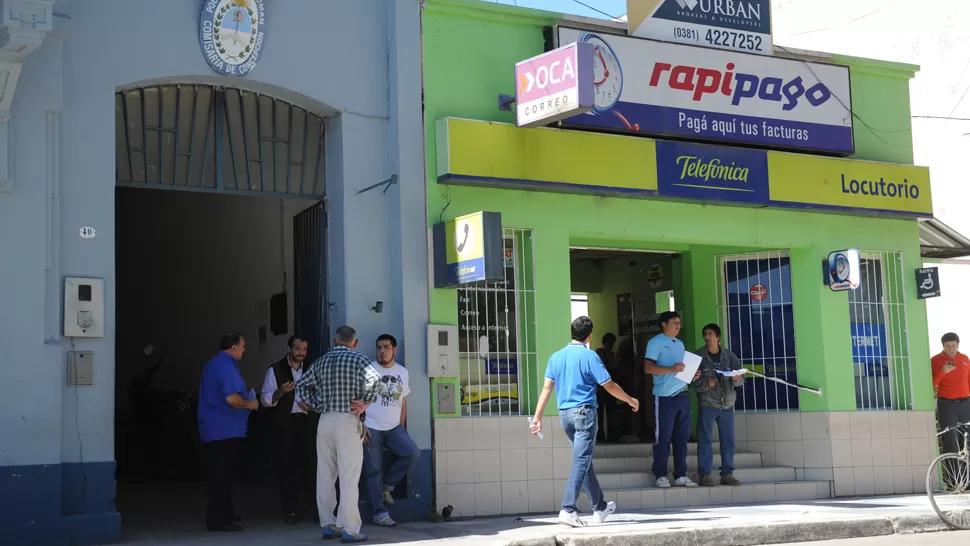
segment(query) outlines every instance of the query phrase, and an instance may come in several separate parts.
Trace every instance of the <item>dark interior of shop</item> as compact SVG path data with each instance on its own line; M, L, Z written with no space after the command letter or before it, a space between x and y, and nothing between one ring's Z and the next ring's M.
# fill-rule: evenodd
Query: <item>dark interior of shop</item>
M312 206L315 201L152 189L117 188L116 193L116 394L115 446L117 465L117 504L128 536L164 526L168 529L205 524L205 494L202 447L196 422L198 391L203 366L217 353L219 336L232 329L244 333L248 347L239 367L247 384L259 393L267 368L286 354L287 338L295 330L294 292L298 280L294 271L294 216ZM257 411L250 418L237 487L237 513L246 520L277 518L282 515L274 479L274 459L269 413Z
M647 342L661 330L657 319L660 313L670 307L677 309L678 296L682 294L680 254L614 250L572 248L570 252L571 293L584 297L590 318L595 322L591 348L599 353L614 380L627 391L639 399L641 410L635 414L600 388L599 443L653 443L655 434L655 416L651 377L643 373L643 359ZM682 337L690 334L684 330Z

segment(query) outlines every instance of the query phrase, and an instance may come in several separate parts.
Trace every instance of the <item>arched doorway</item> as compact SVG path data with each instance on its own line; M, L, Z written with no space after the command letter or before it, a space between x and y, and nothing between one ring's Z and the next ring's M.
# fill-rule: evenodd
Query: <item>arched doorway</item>
M128 88L116 92L116 302L115 431L119 511L128 532L140 533L165 524L202 525L205 507L201 449L196 423L199 378L204 364L216 353L219 335L237 329L246 336L248 351L239 365L247 384L259 393L267 368L285 355L288 336L297 331L310 340L309 359L325 351L328 334L326 298L326 118L281 98L246 90L194 83L169 83ZM281 514L273 479L273 448L266 411L251 415L241 474L238 512L246 519L274 518Z

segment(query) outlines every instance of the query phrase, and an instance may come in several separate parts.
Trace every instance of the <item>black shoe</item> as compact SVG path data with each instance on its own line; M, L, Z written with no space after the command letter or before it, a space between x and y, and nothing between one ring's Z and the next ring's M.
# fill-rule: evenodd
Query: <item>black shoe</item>
M299 516L295 513L289 513L291 514L287 514L284 520L285 523L291 525L296 524L300 522L300 520Z
M235 532L242 531L243 527L235 523L230 523L220 527L210 526L207 527L208 530L214 532Z

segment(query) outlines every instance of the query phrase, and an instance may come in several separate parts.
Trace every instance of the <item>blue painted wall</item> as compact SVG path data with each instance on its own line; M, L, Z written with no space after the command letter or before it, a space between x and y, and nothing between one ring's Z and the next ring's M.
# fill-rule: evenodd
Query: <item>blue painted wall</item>
M352 324L365 341L389 331L401 341L400 359L408 365L413 381L408 426L418 446L427 453L431 446L429 388L426 374L427 266L421 86L419 0L268 0L266 38L258 66L245 78L221 78L207 66L198 41L200 0L161 3L141 0L59 0L53 31L26 60L13 104L14 191L0 194L0 384L7 385L0 407L0 534L16 544L84 544L117 538L120 521L114 507L114 406L115 288L114 209L115 163L114 92L133 84L164 81L214 83L272 94L328 117L326 170L330 209L330 295L333 325ZM66 387L66 355L71 343L61 336L61 278L74 275L105 278L106 334L103 339L75 341L76 349L94 351L94 387ZM421 515L431 502L431 460L423 456L421 470L411 477L414 497L399 510ZM382 196L379 190L356 196L357 191L394 175L401 181ZM91 241L78 238L80 226L95 226L98 236ZM377 300L385 302L382 315L370 310Z

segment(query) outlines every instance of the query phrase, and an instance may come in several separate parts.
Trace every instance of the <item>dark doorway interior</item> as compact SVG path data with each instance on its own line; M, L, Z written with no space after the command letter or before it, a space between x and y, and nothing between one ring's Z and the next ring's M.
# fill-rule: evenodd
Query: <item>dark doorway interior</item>
M571 293L586 296L589 315L595 323L591 348L597 350L616 382L639 399L641 410L634 415L625 404L618 403L604 391L600 393L600 443L653 443L655 435L655 413L651 377L643 373L643 361L647 342L660 331L658 316L658 300L676 302L683 289L680 254L593 249L570 249ZM603 347L607 333L615 337L614 345Z
M122 187L116 189L116 450L119 511L129 534L160 526L204 524L205 491L200 439L196 424L198 389L202 368L217 351L219 337L228 330L239 330L246 336L248 349L239 366L248 385L259 393L267 367L285 355L288 336L299 327L309 329L305 336L318 338L311 354L320 354L327 327L323 309L325 278L324 220L318 201ZM247 519L278 518L281 510L274 482L274 459L267 412L256 411L250 419L238 493L240 515ZM294 220L307 211L317 211L316 221ZM298 288L301 305L295 305ZM315 242L315 251L304 250Z

